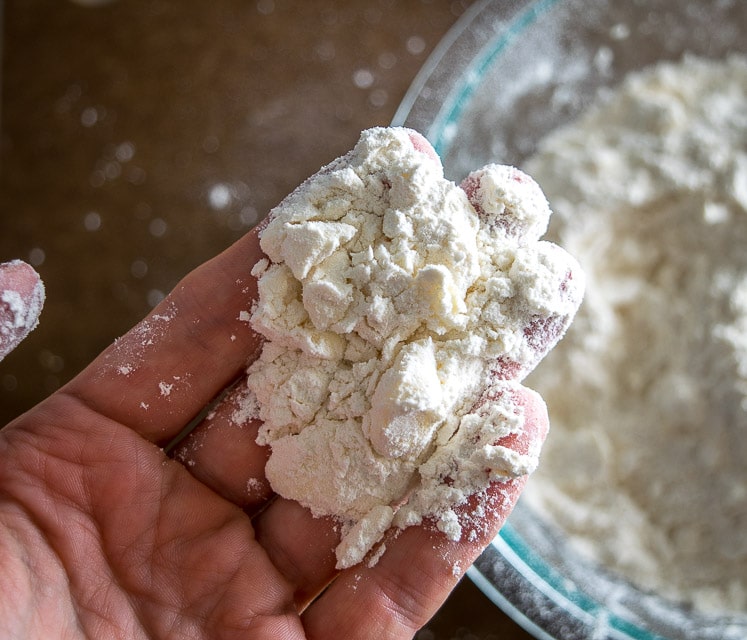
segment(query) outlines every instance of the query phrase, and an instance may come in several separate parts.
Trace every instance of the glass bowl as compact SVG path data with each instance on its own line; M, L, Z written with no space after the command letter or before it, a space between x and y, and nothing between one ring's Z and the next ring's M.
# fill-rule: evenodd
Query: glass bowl
M680 60L685 52L718 59L732 52L747 52L747 3L742 0L537 0L533 2L482 0L472 5L432 54L402 102L392 122L419 130L430 140L442 158L447 176L458 182L472 169L493 162L519 166L536 151L538 142L552 130L577 118L603 90L617 85L628 73L664 60ZM744 640L747 636L747 615L722 616L702 614L651 593L641 591L621 577L579 556L560 532L521 500L499 535L468 572L469 577L495 603L535 637L560 640L601 639Z

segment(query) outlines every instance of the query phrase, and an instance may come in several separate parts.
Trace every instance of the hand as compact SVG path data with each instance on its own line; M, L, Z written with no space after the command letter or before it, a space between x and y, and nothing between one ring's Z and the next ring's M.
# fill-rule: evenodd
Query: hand
M0 264L0 360L10 353L37 326L45 295L44 287L37 273L27 264L18 260Z
M339 539L333 522L314 518L297 504L272 495L262 473L267 452L254 443L258 424L236 419L235 390L210 412L172 458L163 449L215 398L240 377L260 344L242 317L256 296L256 284L248 273L261 254L254 231L219 256L188 275L152 314L111 346L73 381L0 432L0 636L4 638L273 638L408 638L433 615L467 567L497 532L521 491L523 478L494 486L489 496L490 509L472 535L452 543L430 526L412 527L391 536L386 552L372 568L362 564L336 573L333 550ZM527 437L507 444L523 451L545 436L548 421L542 400L529 390L520 390L516 402L525 408Z

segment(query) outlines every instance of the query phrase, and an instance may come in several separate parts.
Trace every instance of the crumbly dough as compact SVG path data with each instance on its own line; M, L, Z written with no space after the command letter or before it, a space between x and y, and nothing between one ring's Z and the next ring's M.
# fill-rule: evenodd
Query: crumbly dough
M308 507L316 515L340 518L343 536L337 551L338 567L356 565L392 525L406 527L429 517L452 539L459 539L463 530L454 509L495 481L508 480L531 472L537 464L538 449L522 455L500 444L501 438L523 430L523 416L512 389L564 332L581 300L584 279L575 261L556 245L538 241L551 214L543 194L532 180L514 168L492 165L472 174L461 188L444 178L440 159L420 135L402 128L376 128L364 132L354 149L310 178L273 210L260 238L266 257L252 270L259 283L259 299L251 317L252 326L267 339L259 359L249 368L248 387L256 395L263 423L257 442L272 446L265 472L275 491Z
M547 400L552 426L540 469L529 483L524 497L540 512L572 534L579 549L642 586L706 610L747 610L747 253L747 60L736 56L720 63L691 57L634 74L578 122L550 137L527 168L543 186L555 210L550 235L580 260L589 280L584 305L567 337L529 380Z

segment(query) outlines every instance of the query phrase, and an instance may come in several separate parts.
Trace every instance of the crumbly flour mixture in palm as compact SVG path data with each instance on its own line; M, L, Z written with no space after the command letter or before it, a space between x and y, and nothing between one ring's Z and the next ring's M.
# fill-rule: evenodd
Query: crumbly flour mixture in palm
M573 535L580 549L644 587L705 609L747 610L747 61L741 56L717 63L691 57L677 63L666 63L634 75L578 122L550 137L527 168L543 186L555 211L550 235L578 258L589 279L584 305L567 337L529 381L547 400L552 426L539 472L529 482L525 496L536 508Z
M523 430L523 415L512 390L564 332L580 302L584 279L574 260L556 245L537 241L546 228L550 211L542 193L532 180L514 168L492 165L473 173L460 187L445 179L440 161L420 134L397 127L366 130L353 150L309 179L272 211L260 244L267 257L253 268L259 284L259 299L251 318L252 326L266 338L260 358L249 368L248 385L258 403L262 425L257 442L272 446L266 473L275 492L306 505L316 516L333 516L341 521L343 538L336 551L339 568L359 563L392 526L403 528L431 518L450 539L459 539L464 529L457 508L492 484L531 473L537 463L537 449L522 456L499 442Z

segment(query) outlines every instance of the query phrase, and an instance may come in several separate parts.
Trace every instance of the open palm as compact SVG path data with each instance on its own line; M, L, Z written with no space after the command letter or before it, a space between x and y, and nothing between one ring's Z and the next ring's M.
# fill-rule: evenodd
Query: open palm
M260 342L243 319L257 292L249 271L260 255L256 235L252 232L221 255L191 273L151 315L115 343L67 386L0 431L0 636L4 638L188 638L193 639L408 638L432 616L474 558L497 531L520 494L522 479L492 487L490 514L461 542L451 542L427 524L392 534L386 552L374 566L360 565L339 573L334 567L338 535L334 522L315 518L299 505L273 495L263 476L267 451L255 444L257 423L241 419L236 390L229 390L257 351ZM530 448L529 438L544 438L547 422L542 400L523 389L516 400L525 407L529 435L510 444L521 451ZM224 398L176 448L167 447L217 396Z

